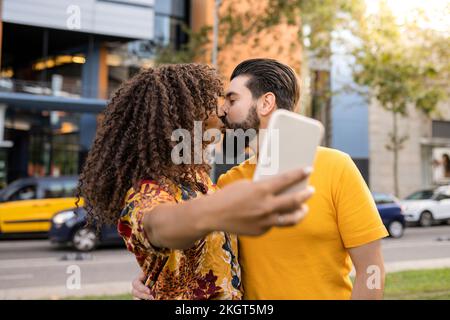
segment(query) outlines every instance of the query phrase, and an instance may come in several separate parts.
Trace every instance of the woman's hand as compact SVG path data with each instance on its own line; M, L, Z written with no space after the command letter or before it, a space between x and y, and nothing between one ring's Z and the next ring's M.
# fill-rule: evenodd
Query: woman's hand
M145 273L143 272L142 272L133 280L132 285L131 295L132 294L134 300L153 300L153 299L150 293L150 288L146 287L144 282L146 277Z
M309 187L302 191L288 194L281 194L284 191L309 177L310 171L301 169L290 172L259 182L244 180L229 185L201 202L199 198L198 204L205 206L200 212L207 211L207 207L213 207L215 212L198 217L201 224L200 229L211 232L217 230L229 232L234 234L256 236L264 233L274 226L285 227L297 224L304 218L308 210L304 203L314 194L313 188Z
M255 236L262 234L274 226L282 227L295 225L305 217L308 209L304 203L312 196L314 189L308 188L299 192L284 194L282 192L306 179L310 175L310 170L299 169L259 182L245 180L234 183L210 195L181 203L170 203L158 205L144 216L144 228L151 244L155 247L177 249L186 249L192 247L197 240L214 231L223 231L235 234Z

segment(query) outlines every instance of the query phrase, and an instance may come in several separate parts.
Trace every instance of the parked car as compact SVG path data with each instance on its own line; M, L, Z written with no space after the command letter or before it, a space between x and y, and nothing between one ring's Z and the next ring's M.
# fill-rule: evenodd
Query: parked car
M381 218L388 231L390 236L394 238L399 238L403 236L406 225L405 218L403 214L403 209L398 199L391 195L382 193L373 193L374 199Z
M1 235L22 234L47 233L50 228L52 218L55 213L62 210L74 207L76 199L75 194L78 182L78 176L64 176L60 177L32 177L19 179L13 182L0 191L0 231ZM84 204L81 200L80 205Z
M405 208L405 217L407 222L417 224L424 227L430 226L436 223L447 221L450 219L450 186L442 186L435 189L427 189L416 192L405 198L402 202Z
M431 199L434 194L436 188L429 188L427 189L423 189L415 192L406 197L405 197L403 201L408 200L426 200Z
M55 244L72 246L79 251L91 251L100 245L111 244L125 244L118 233L116 225L104 226L97 232L96 228L86 226L87 221L86 210L82 207L73 209L60 211L53 217L49 235L50 241Z

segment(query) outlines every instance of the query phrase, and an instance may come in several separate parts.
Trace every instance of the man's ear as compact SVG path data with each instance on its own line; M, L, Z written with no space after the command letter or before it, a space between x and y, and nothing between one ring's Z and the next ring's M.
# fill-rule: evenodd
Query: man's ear
M262 116L266 116L272 113L276 108L276 99L275 95L271 92L268 92L263 95L260 99L261 99L260 114Z

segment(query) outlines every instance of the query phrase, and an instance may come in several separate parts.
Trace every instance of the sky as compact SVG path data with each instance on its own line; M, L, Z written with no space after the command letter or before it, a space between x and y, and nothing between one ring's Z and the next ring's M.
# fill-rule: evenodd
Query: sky
M443 31L450 31L450 0L386 0L393 13L397 17L397 21L401 23L413 16L417 9L422 10L428 18L428 20L420 23L425 27ZM376 12L379 5L380 0L365 0L369 14Z

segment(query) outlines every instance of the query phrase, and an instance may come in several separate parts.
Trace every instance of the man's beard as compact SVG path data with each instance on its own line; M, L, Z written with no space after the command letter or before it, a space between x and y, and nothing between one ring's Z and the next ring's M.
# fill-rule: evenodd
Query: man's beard
M223 132L226 136L230 136L226 139L234 138L235 139L239 138L239 136L243 135L245 140L244 141L244 148L249 147L251 143L257 135L258 129L259 131L260 121L256 109L256 103L249 110L246 118L244 121L237 123L232 123L228 121L226 115L221 117L221 119L224 125ZM230 130L235 131L230 135L230 133L226 131ZM245 138L246 133L251 135ZM238 152L238 150L235 151Z
M220 118L223 123L224 124L226 129L232 129L234 130L241 129L245 131L252 129L256 131L259 129L260 124L260 120L257 113L256 108L256 104L254 104L249 110L248 114L245 120L241 122L236 123L232 123L227 119L226 115L221 117Z

